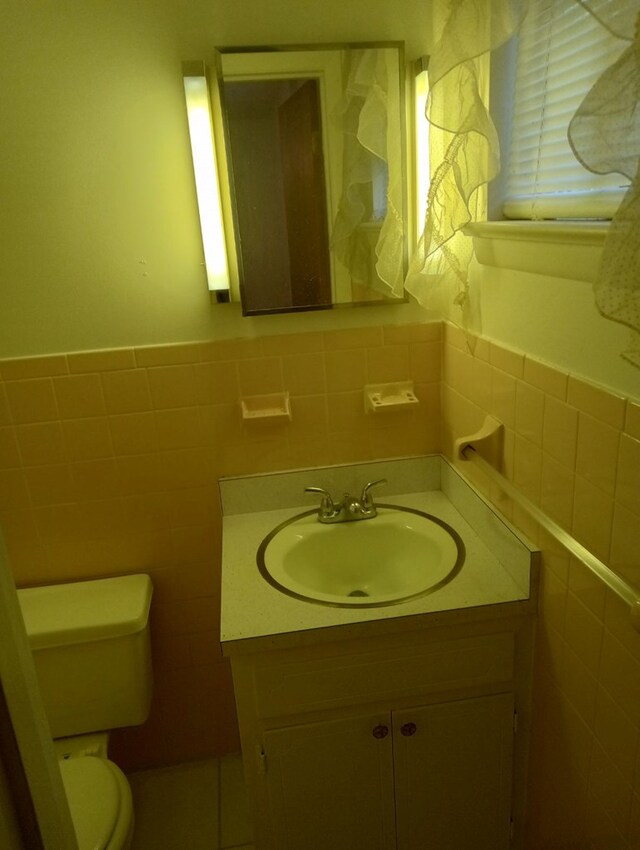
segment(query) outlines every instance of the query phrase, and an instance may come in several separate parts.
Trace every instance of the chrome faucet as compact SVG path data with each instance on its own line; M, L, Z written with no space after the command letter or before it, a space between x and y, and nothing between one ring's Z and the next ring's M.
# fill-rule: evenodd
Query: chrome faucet
M306 487L304 492L317 493L322 496L318 512L318 521L322 523L332 523L353 521L374 518L377 514L377 510L370 492L374 486L387 483L387 479L380 479L364 485L359 499L345 492L341 501L336 503L326 489L319 487Z

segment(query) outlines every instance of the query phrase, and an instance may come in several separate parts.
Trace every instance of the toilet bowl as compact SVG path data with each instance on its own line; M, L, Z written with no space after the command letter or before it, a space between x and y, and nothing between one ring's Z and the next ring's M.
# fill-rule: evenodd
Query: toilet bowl
M80 850L129 850L133 836L134 818L131 791L125 776L118 766L107 758L108 730L116 728L141 724L147 719L150 708L152 681L148 616L152 592L151 579L145 575L130 576L20 589L18 593L43 700L60 766L60 770Z
M133 836L134 820L131 790L126 778L117 765L107 759L94 756L86 756L60 761L59 766L80 850L129 850Z

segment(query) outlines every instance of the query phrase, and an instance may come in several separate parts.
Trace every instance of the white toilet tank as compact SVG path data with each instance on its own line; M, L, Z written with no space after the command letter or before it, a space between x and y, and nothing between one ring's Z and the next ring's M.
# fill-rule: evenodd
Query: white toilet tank
M52 736L56 738L141 724L148 718L152 689L152 674L148 616L152 592L152 583L148 575L128 575L120 577L20 589L18 593Z

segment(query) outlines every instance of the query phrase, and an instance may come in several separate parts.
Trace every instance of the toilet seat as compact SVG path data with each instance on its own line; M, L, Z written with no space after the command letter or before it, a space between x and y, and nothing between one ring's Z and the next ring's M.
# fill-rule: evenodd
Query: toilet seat
M60 769L80 850L123 850L128 847L133 831L133 811L130 787L122 771L112 761L94 756L77 757L59 761Z

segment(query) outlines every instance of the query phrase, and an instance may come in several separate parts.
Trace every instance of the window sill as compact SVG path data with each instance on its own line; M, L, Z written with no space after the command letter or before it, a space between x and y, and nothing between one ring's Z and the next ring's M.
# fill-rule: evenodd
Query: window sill
M471 223L462 231L473 238L475 254L479 264L560 278L593 282L598 270L602 248L610 222L506 221Z

